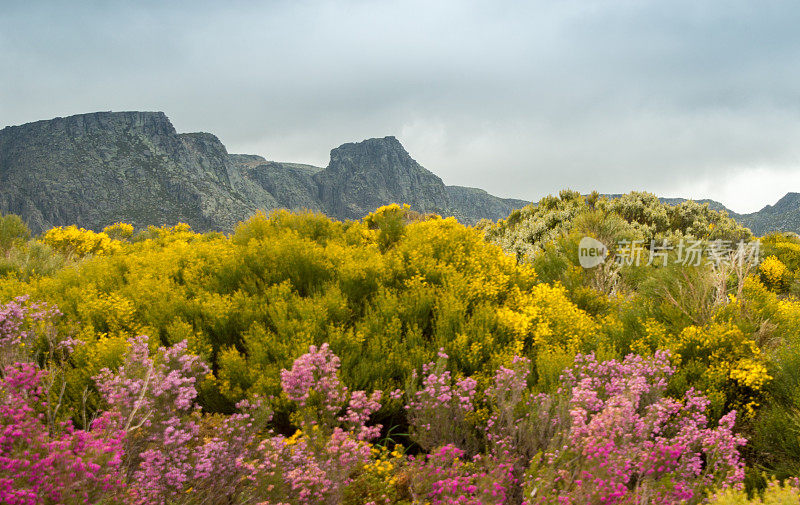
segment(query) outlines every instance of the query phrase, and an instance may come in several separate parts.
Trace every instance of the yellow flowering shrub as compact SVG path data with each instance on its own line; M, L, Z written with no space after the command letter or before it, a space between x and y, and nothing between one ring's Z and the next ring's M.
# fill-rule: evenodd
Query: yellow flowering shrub
M130 239L133 235L134 231L134 227L130 224L122 222L117 222L112 225L106 226L102 231L110 237L114 239L121 240L125 240Z
M762 281L772 290L778 292L784 292L788 287L790 274L785 264L779 260L776 256L769 256L763 260L759 266Z
M509 301L505 306L498 309L498 316L501 325L507 328L515 337L514 350L524 354L528 349L546 350L557 348L574 353L593 350L596 344L592 340L598 329L597 323L586 313L570 302L564 286L557 285L538 284L528 291L512 290L509 294Z
M772 377L768 371L766 360L756 342L737 327L729 323L713 323L704 327L690 326L684 329L676 338L664 343L672 351L674 362L678 369L672 380L679 386L677 390L683 390L693 387L706 393L717 411L727 408L736 408L752 417L763 398L765 386Z
M43 243L47 244L56 250L66 254L71 254L81 257L91 254L101 255L115 252L120 249L120 242L111 239L105 232L98 233L71 225L73 226L56 227L45 232L41 239Z
M412 371L435 358L439 347L449 354L456 373L486 378L516 353L545 354L551 349L564 349L560 362L573 353L597 348L597 323L571 302L564 287L538 284L535 271L484 240L480 231L437 216L422 216L400 206L387 206L361 222L337 222L316 214L295 214L284 211L254 215L231 235L194 233L188 226L151 227L123 241L107 239L114 247L51 275L26 281L0 279L0 293L25 294L57 304L87 344L82 362L114 361L115 353L90 353L95 346L116 344L139 334L149 334L153 343L170 344L187 339L190 350L208 360L215 374L201 386L204 402L214 401L215 408L229 409L234 401L253 394L273 395L279 391L280 372L313 344L329 343L342 362L342 378L349 387L368 390L401 388ZM53 244L65 232L66 228L48 232ZM74 389L81 390L92 383L84 376ZM279 416L289 407L275 400ZM78 231L82 238L104 235ZM63 244L84 243L76 239Z
M709 505L795 505L800 502L800 489L796 482L787 482L783 484L776 481L770 481L763 492L751 497L750 498L745 490L732 487L722 490L717 493L708 500Z
M372 446L371 451L372 460L360 470L347 487L344 493L342 503L348 505L361 505L365 503L398 503L401 498L405 498L406 490L400 478L400 471L407 461L404 455L404 446L397 444L391 451L385 446Z
M384 206L380 207L373 212L364 217L363 222L370 230L380 230L377 238L377 242L381 249L385 250L399 240L403 234L406 217L409 213L411 207L407 204L402 205L394 204Z
M665 346L669 342L671 338L668 334L667 326L662 322L653 317L649 317L642 323L643 331L643 335L635 340L631 344L631 351L640 355L651 355L656 350Z

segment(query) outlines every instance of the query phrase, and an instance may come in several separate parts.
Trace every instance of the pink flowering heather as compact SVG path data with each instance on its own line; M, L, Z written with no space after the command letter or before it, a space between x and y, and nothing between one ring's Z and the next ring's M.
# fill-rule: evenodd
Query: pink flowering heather
M523 357L514 357L509 367L502 366L496 371L493 384L486 389L486 397L491 407L490 414L486 424L485 431L489 454L500 460L513 462L516 471L522 474L536 454L546 449L558 438L563 436L564 427L561 420L565 418L565 402L543 395L535 395L528 388L527 381L530 374L531 361Z
M421 387L416 384L417 376L416 372L412 372L411 382L408 389L409 402L406 408L413 438L423 449L430 450L441 445L452 444L469 451L475 452L479 444L473 424L467 417L476 410L474 404L477 382L469 377L454 380L450 372L446 370L447 355L440 351L438 362L423 365L423 377L421 381Z
M237 405L243 412L229 416L215 428L214 435L201 438L201 418L196 400L198 381L210 370L199 358L188 353L185 342L159 349L155 356L149 356L148 337L138 337L132 340L124 362L115 373L105 368L96 378L98 388L111 409L121 417L120 427L127 433L126 444L129 454L127 464L130 481L130 498L133 503L145 505L179 502L226 503L250 485L246 478L253 468L246 462L253 457L257 444L255 436L257 430L252 415L261 405L244 402Z
M50 503L71 504L83 504L96 503L117 495L123 486L120 473L123 433L117 429L112 414L105 414L93 423L90 431L75 430L70 422L58 424L56 433L49 431L42 409L45 405L42 383L46 373L29 362L6 367L0 384L0 502L12 505L34 505Z
M256 471L256 481L270 483L265 495L271 495L293 504L311 505L334 504L340 503L342 492L349 483L355 470L370 460L370 446L340 428L334 428L330 436L323 436L319 430L313 430L307 434L302 432L288 439L279 435L268 438L261 445L261 456Z
M513 503L512 499L519 487L511 464L498 461L490 457L475 456L470 460L464 459L465 452L452 445L446 445L412 462L407 469L410 481L410 491L415 503L430 503L434 505L476 505Z
M161 422L172 417L176 413L185 413L196 409L195 400L197 396L196 383L211 370L198 357L187 353L185 341L168 348L160 348L155 358L150 358L147 335L130 339L130 347L126 355L125 361L116 372L105 367L95 378L99 390L105 401L121 414L125 422L126 432L142 427L149 427L155 422Z
M11 302L0 305L0 370L13 363L31 361L35 350L37 333L35 330L36 324L46 321L61 314L56 307L51 307L44 303L29 303L27 295L14 298Z
M369 395L363 391L349 392L338 377L339 360L324 343L321 347L311 346L308 353L295 360L291 370L283 370L281 376L283 389L287 396L297 404L298 410L293 419L300 429L290 439L277 434L269 437L261 443L259 460L255 469L255 479L263 496L288 503L307 505L340 503L343 490L350 483L353 473L370 460L370 447L367 441L379 436L380 426L367 426L370 416L380 408L381 391L376 391Z
M380 408L381 391L376 391L369 395L362 391L349 392L348 388L341 382L338 375L340 361L325 342L321 347L310 346L309 351L295 360L291 370L281 370L281 385L287 397L297 403L299 416L297 420L298 424L327 426L331 427L339 425L345 430L354 432L359 440L370 440L378 436L381 426L366 426L369 417Z
M577 357L575 366L564 373L562 394L568 397L567 434L561 438L532 466L526 488L526 503L586 504L591 503L641 503L645 502L680 503L698 502L712 488L738 485L743 479L743 465L738 450L746 441L732 432L736 414L734 410L721 419L717 427L708 427L706 412L709 401L690 389L682 401L664 397L667 379L673 372L666 353L659 353L648 359L632 355L621 361L599 362L591 355Z
M338 372L340 365L340 360L330 349L326 342L319 348L312 345L308 352L295 360L291 370L281 370L281 385L288 398L302 407L306 406L313 394L319 394L325 401L326 406L335 412L340 404L344 402L346 390L338 378Z

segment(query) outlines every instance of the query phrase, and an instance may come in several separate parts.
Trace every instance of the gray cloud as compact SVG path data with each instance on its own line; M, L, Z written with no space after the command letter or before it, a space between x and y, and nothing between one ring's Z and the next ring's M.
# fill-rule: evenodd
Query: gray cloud
M274 159L326 164L328 150L344 142L394 133L418 161L451 184L478 186L500 195L535 199L564 187L615 192L643 189L666 195L717 198L736 210L754 210L791 190L800 191L800 34L800 6L793 2L594 1L526 2L448 2L321 1L133 3L4 3L0 28L0 117L6 125L96 110L165 110L179 131L212 131L234 152L253 152Z

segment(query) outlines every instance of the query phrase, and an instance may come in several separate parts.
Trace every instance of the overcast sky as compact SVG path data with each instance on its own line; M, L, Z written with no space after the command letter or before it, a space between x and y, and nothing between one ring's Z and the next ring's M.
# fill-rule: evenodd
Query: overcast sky
M218 135L231 152L258 153L269 159L326 165L331 147L371 137L397 136L414 158L449 184L480 187L498 195L534 200L567 187L582 191L621 192L647 190L660 195L718 199L735 211L753 211L800 187L800 3L792 1L571 1L537 2L404 1L144 2L0 2L0 126L100 110L163 110L180 132L207 131Z

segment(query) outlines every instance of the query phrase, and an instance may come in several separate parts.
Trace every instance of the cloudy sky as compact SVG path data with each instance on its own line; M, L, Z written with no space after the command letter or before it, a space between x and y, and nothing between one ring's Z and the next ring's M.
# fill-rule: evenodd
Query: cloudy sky
M100 110L163 110L180 132L209 131L219 136L231 152L256 153L271 159L326 165L330 149L346 142L395 134L415 159L451 184L481 187L495 194L532 200L567 187L584 191L619 192L645 190L668 196L718 199L736 211L753 211L800 187L800 4L792 1L574 1L533 2L411 1L135 2L0 2L0 126Z

